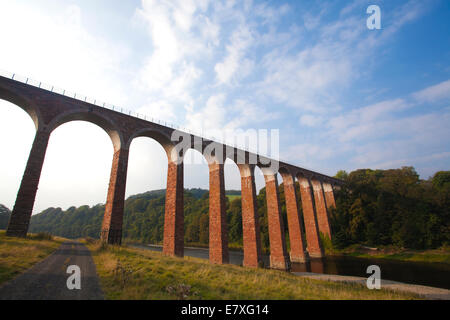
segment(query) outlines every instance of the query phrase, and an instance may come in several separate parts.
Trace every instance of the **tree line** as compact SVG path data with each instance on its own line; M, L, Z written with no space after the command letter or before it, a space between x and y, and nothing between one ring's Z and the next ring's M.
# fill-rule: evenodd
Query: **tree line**
M391 245L415 249L423 249L436 248L450 243L450 171L437 172L433 177L427 180L420 180L413 167L404 167L400 169L382 170L361 169L348 173L341 171L335 176L347 182L339 190L335 190L336 208L330 211L330 218L333 236L332 245L337 248L343 248L353 244L363 244L373 246ZM146 243L162 244L163 237L165 190L155 190L129 197L125 202L123 233L125 239ZM31 217L30 232L47 232L68 238L89 237L98 238L100 231L105 205L99 204L95 206L70 207L66 211L59 208L50 208ZM185 244L207 246L209 238L209 191L200 189L186 189L184 195L185 233ZM242 211L239 191L226 191L234 197L226 198L226 206L229 242L232 247L242 247ZM269 243L265 187L257 195L257 210L260 222L262 248L266 252L270 250ZM280 207L283 219L287 246L289 247L288 228L283 184L280 184ZM0 228L6 228L6 221L3 208L0 212ZM299 187L297 182L297 196L299 203L299 214L302 215Z
M336 209L332 211L331 222L334 234L333 241L334 246L340 248L346 247L352 244L361 243L373 246L392 245L399 247L418 249L430 249L450 244L450 171L442 171L435 173L433 177L426 180L420 180L419 176L413 167L404 167L400 169L381 170L359 169L348 174L344 171L339 171L336 177L345 180L345 186L336 192Z

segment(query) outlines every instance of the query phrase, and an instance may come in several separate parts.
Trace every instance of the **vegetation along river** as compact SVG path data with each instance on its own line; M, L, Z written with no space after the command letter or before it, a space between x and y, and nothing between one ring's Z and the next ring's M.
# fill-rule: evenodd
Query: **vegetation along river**
M378 265L381 270L381 277L382 279L441 288L450 289L450 265L443 263L433 263L402 261L382 259L365 258L361 258L346 256L328 256L322 259L313 259L306 263L293 263L291 267L291 272L308 272L328 274L367 277L369 276L366 272L368 265ZM200 248L186 247L184 253L187 256L205 259L209 259L209 253L207 248ZM230 264L242 265L243 259L243 251L230 250ZM134 246L151 250L162 251L162 247L155 245L134 245ZM266 267L269 263L269 256L263 255L263 261Z

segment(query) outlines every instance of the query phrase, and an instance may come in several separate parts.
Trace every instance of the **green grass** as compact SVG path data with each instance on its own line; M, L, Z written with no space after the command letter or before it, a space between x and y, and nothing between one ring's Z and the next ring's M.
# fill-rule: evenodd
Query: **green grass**
M405 261L418 262L439 263L443 263L450 264L450 254L446 253L441 254L432 252L405 252L390 254L382 254L384 253L377 254L373 254L361 253L356 252L348 255L357 257L366 258L372 258L385 259Z
M92 253L100 279L102 287L107 299L197 299L274 299L412 299L419 298L414 295L385 290L369 290L365 286L358 284L331 282L302 278L289 273L275 270L245 268L233 265L212 265L206 260L189 257L182 258L168 257L159 252L126 247L104 246L99 244L87 243Z
M40 234L34 235L30 235L25 238L7 237L5 231L0 231L0 285L22 273L51 254L60 246L64 239L54 237L51 241L48 235Z
M236 199L241 199L241 195L226 195L226 196L230 202L231 202Z

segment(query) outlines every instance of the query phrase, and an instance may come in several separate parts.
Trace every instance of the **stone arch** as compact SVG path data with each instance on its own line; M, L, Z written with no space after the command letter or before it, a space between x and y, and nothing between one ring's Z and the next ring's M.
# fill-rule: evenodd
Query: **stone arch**
M104 130L96 124L86 121L71 121L65 123L53 130L50 136L41 173L39 185L36 196L35 205L42 210L48 207L64 207L88 205L95 205L99 203L105 203L107 196L110 173L110 167L114 154L110 138ZM78 195L72 199L67 199L69 189Z
M253 161L249 161L249 153L246 151L241 149L237 149L231 146L225 145L224 148L224 163L228 159L235 163L238 167L239 169L241 165L255 164L251 162Z
M38 130L40 125L42 125L42 117L39 108L30 100L24 96L17 94L14 92L0 87L0 99L7 101L19 107L25 111L29 115L33 122L35 126L36 130Z
M209 143L207 144L202 143L197 144L193 143L187 150L186 153L192 149L201 154L208 166L209 174L209 246L209 259L211 263L219 264L228 263L229 261L228 242L228 236L226 218L226 212L224 176L224 162L222 157L218 157L214 150L215 146L220 147L220 144Z
M140 129L133 133L126 143L126 148L129 148L132 142L135 138L142 137L147 137L152 139L159 143L166 153L169 162L182 160L182 154L180 155L175 149L175 144L167 134L163 131L156 128L148 127Z
M97 111L89 111L82 109L74 109L62 113L53 118L51 122L48 124L47 129L50 133L60 126L65 123L73 121L86 121L97 125L103 129L109 136L113 145L115 152L119 150L124 146L125 146L123 134L119 129L119 127L111 119Z

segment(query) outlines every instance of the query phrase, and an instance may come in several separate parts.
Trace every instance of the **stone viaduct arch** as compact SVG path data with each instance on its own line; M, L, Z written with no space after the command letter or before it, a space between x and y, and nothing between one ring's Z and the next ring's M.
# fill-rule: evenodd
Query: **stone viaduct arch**
M329 209L335 205L332 186L342 185L341 181L322 174L271 159L171 128L49 91L4 77L0 76L0 98L16 104L29 114L36 126L36 134L8 226L7 236L25 237L27 233L46 150L51 132L64 123L77 120L89 121L99 126L109 134L114 147L114 152L104 216L100 236L102 241L112 244L121 244L124 201L130 143L137 137L149 137L161 144L167 154L168 165L164 227L163 254L183 257L184 246L183 177L183 156L188 149L195 149L204 155L209 167L210 203L209 207L210 227L210 262L220 264L229 262L225 199L224 166L227 157L237 165L241 178L243 243L244 249L244 266L257 267L261 264L261 245L260 228L256 205L255 168L259 166L265 178L270 248L270 264L272 268L288 269L291 261L302 262L308 259L324 256L319 234L332 237L329 221ZM285 190L291 251L287 253L278 189L278 172L282 178ZM302 231L295 185L296 178L299 182L305 232Z

